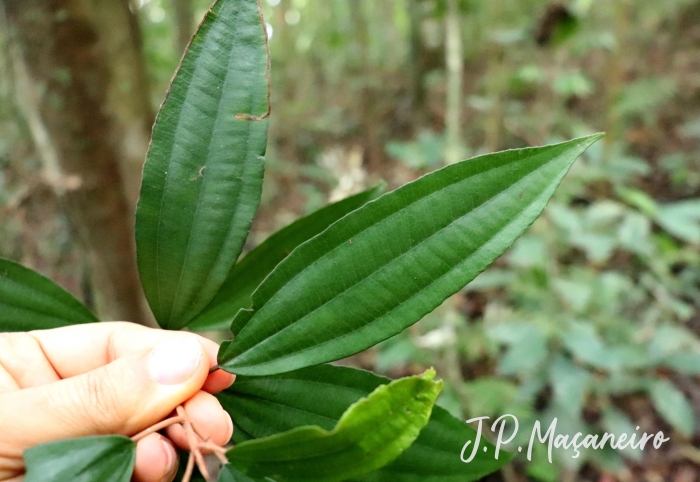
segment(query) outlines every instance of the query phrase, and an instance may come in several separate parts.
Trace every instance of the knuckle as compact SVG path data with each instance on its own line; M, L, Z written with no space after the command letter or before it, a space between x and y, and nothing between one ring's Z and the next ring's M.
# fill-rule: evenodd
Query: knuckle
M11 333L0 333L0 354L7 353L11 348L12 344L12 340L11 338L13 334Z
M43 357L43 352L34 338L30 335L26 333L0 333L0 363L8 369L13 372L21 373L34 365L37 358Z
M0 348L2 348L1 352L15 351L22 343L22 339L27 337L27 335L23 333L3 332L5 333L0 333Z

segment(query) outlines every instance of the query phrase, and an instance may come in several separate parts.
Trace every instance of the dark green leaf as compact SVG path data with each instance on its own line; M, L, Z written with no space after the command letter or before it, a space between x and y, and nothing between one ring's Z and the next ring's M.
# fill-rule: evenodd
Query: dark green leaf
M98 321L95 315L69 293L47 278L31 270L9 260L0 259L0 327L0 332L12 332L54 328L64 326Z
M287 431L300 426L315 425L331 431L349 405L364 397L389 380L361 370L327 365L321 365L289 373L267 377L238 377L234 385L217 396L226 410L231 414L235 425L234 439L237 443L252 438L265 437ZM501 452L499 460L494 459L495 448L482 439L479 446L488 448L486 452L479 451L475 458L467 465L460 460L461 451L465 444L476 440L476 432L462 421L452 417L445 409L435 406L429 421L413 444L392 463L365 476L355 478L355 482L468 482L476 480L498 469L510 460L510 454ZM471 455L469 448L464 457Z
M169 329L181 329L212 301L238 257L260 200L268 122L242 117L263 114L268 110L266 36L256 0L218 0L210 10L191 43L175 77L156 121L144 171L136 222L137 255L140 275L147 299L160 325Z
M133 471L135 459L136 444L124 436L112 435L108 436L98 436L70 439L43 444L24 451L24 459L27 470L24 481L27 482L130 482Z
M190 329L203 331L228 329L235 315L241 309L248 308L252 305L251 296L255 289L274 268L300 244L323 231L331 224L350 212L360 207L381 194L385 188L384 183L375 187L325 207L309 215L298 220L274 234L250 252L234 266L217 295L207 308L189 324ZM241 327L231 326L232 331L237 334Z
M304 426L279 434L238 444L228 452L229 459L235 467L254 477L271 477L278 482L337 482L364 475L385 465L393 460L412 444L429 419L432 408L442 386L442 382L433 382L434 372L429 370L425 375L404 378L376 388L371 394L350 406L337 423L333 430L328 431L318 426Z
M274 269L253 295L253 310L239 312L233 325L245 326L234 340L223 344L219 354L219 362L226 370L243 375L270 375L343 358L365 349L402 331L438 306L449 296L461 289L506 250L540 214L561 180L577 157L602 135L596 135L546 147L515 150L480 157L446 167L381 197L344 217L320 234L300 246Z

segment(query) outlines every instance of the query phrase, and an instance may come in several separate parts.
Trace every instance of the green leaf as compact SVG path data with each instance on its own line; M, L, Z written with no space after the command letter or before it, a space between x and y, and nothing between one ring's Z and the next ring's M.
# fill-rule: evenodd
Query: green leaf
M578 417L581 412L592 377L589 371L579 367L574 364L567 358L558 354L549 364L549 378L553 391L553 400L561 410L573 417Z
M700 199L692 199L659 206L659 210L656 219L657 223L667 232L683 241L693 244L700 244Z
M133 473L136 451L136 444L126 437L114 435L68 439L44 444L29 449L24 452L24 459L27 470L24 482L129 482Z
M316 425L326 430L332 430L348 406L390 381L366 371L329 365L321 365L289 373L267 377L238 377L234 385L217 396L223 406L232 416L235 426L234 439L237 443L252 438L266 437L306 425ZM460 460L460 453L465 444L476 440L476 431L462 421L455 418L442 408L435 406L428 422L414 443L393 462L370 474L355 478L355 482L468 482L476 480L498 469L510 460L510 455L502 452L498 461L494 457L495 448L482 439L480 445L487 448L486 452L479 451L474 459L467 465ZM465 456L469 456L469 448Z
M0 327L0 332L15 332L54 328L71 325L98 321L95 315L69 293L49 279L34 271L8 260L0 259Z
M564 175L577 157L602 135L597 135L546 147L515 150L479 157L438 170L381 197L344 217L320 234L300 246L274 269L253 295L253 310L238 312L234 326L245 326L234 340L223 344L219 354L219 362L226 370L243 375L270 375L343 358L363 350L402 331L438 306L449 296L461 289L505 251L540 214Z
M664 365L683 374L690 375L700 375L700 353L677 353L667 357L662 363Z
M383 466L392 461L411 445L427 422L443 383L432 381L435 371L429 371L422 376L407 377L376 388L371 394L350 406L337 423L333 430L328 431L318 426L304 426L279 434L238 444L228 451L228 458L234 466L253 477L270 476L278 482L333 482L346 480L366 474Z
M650 388L650 394L655 407L661 416L676 430L687 437L692 437L695 429L695 416L692 406L683 393L676 388L673 384L666 380L654 380Z
M545 333L537 326L533 324L520 323L517 330L512 333L513 337L508 350L503 356L499 362L498 369L499 374L506 375L513 375L522 374L534 371L545 362L548 355L547 339Z
M272 479L254 479L239 471L234 467L230 464L222 466L218 482L266 482Z
M144 171L136 222L137 253L139 270L146 297L160 326L170 329L182 328L212 301L240 254L260 199L268 128L268 119L256 120L245 116L265 114L268 108L266 35L256 0L219 0L212 7L192 41L173 81L166 99L157 117Z
M603 407L602 416L602 427L609 433L618 435L626 434L630 437L636 432L635 428L636 424L632 422L626 414L613 406ZM622 449L622 454L631 460L640 461L643 455L643 451L640 447L636 449L630 446L628 446Z
M273 269L299 245L321 232L334 222L380 195L386 189L383 183L375 187L325 207L309 215L298 220L274 234L250 252L234 266L217 295L205 310L189 324L190 329L203 331L228 329L234 317L240 309L250 308L252 302L251 297L255 289ZM237 334L242 327L232 326L232 331Z

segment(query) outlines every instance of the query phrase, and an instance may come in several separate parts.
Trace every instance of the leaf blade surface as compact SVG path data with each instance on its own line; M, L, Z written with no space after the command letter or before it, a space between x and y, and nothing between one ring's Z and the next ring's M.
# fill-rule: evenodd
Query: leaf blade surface
M270 477L279 482L335 482L366 474L384 465L394 459L412 443L428 420L442 383L433 381L434 372L428 372L422 376L407 377L378 387L368 396L351 405L339 419L333 430L329 431L317 426L304 426L279 434L238 444L227 453L232 464L243 472L254 477Z
M340 218L380 195L384 188L383 184L324 207L315 212L296 221L272 235L262 243L247 254L233 268L216 296L203 312L189 324L191 329L203 331L228 329L239 309L250 308L252 301L251 297L256 288L275 267L280 262L299 245L321 232ZM235 335L242 327L235 326L231 327Z
M344 358L363 350L400 332L440 305L447 297L460 290L505 251L540 214L561 180L577 157L602 135L595 135L551 146L514 150L479 157L443 168L381 197L344 217L322 233L303 244L277 266L253 294L253 310L239 312L233 325L246 325L235 339L222 345L218 361L224 369L240 375L271 375Z
M0 258L0 310L2 314L0 318L0 332L15 332L54 328L83 323L98 322L97 317L72 295L49 279L17 263Z
M173 80L165 101L157 117L145 166L136 220L136 235L138 267L147 300L159 323L163 328L176 329L184 327L213 299L241 251L260 200L267 135L268 119L252 120L243 116L264 114L268 108L268 60L266 48L266 34L256 0L218 0L212 7L194 37Z
M331 431L348 406L390 380L365 371L329 365L320 365L292 372L268 377L239 377L234 385L216 396L233 419L235 424L234 441L238 443L253 438L266 437L306 425L315 425ZM510 455L502 451L498 460L494 460L495 447L482 439L479 445L488 449L484 453L481 448L469 465L460 460L461 450L467 442L471 442L464 456L469 456L476 438L476 431L440 407L435 405L428 422L414 443L393 462L367 475L354 478L354 482L468 482L477 480L505 465L511 459Z
M103 482L130 482L133 471L136 454L136 444L127 437L114 435L68 439L44 444L29 449L24 452L24 458L27 469L24 482Z

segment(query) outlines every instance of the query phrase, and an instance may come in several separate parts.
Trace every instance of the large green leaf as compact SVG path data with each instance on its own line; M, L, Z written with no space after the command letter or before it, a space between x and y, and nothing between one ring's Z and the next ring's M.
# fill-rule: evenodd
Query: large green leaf
M390 381L366 371L328 365L321 365L284 374L267 377L238 377L234 385L217 396L225 409L231 414L235 426L234 439L237 443L253 438L266 437L306 425L316 425L327 430L332 429L348 406ZM429 421L413 444L394 461L382 468L365 476L355 478L355 482L468 482L476 480L498 469L510 460L510 454L501 452L499 460L495 460L495 448L482 439L479 445L486 448L485 453L482 448L468 465L460 460L461 450L467 442L472 442L465 452L465 458L470 456L472 448L477 436L476 431L463 422L453 417L445 409L435 406Z
M255 289L274 268L300 244L323 231L331 224L350 212L360 207L381 194L385 187L384 183L373 188L327 206L309 215L298 220L274 234L250 252L234 266L217 295L207 308L188 325L190 329L203 331L228 329L236 313L241 309L250 308L252 303L251 296ZM232 331L238 334L240 327L232 326Z
M133 471L136 449L136 444L126 437L114 435L69 439L43 444L29 449L24 452L24 459L27 470L24 482L130 482Z
M278 482L338 482L366 474L383 466L393 460L412 444L429 419L432 408L442 386L442 382L433 382L434 372L430 371L422 376L407 377L376 388L371 394L350 406L330 432L317 426L298 427L287 432L238 444L228 452L229 459L236 468L254 477L270 476Z
M300 246L274 269L253 295L253 310L239 312L233 324L244 327L233 341L224 343L219 353L219 362L226 370L243 375L271 375L338 359L354 354L398 333L440 305L447 297L461 289L506 250L540 214L561 180L577 157L602 135L596 135L550 146L508 151L479 157L443 168L385 195L342 218L325 231Z
M8 260L0 259L0 332L12 332L54 328L71 325L98 321L95 315L69 293L47 278L34 271Z
M268 108L266 35L256 0L219 0L212 7L192 41L174 78L165 102L157 117L144 171L136 222L137 255L140 275L147 299L160 325L169 329L180 329L211 302L240 254L260 199L268 125L267 119L254 119L249 116L264 114Z

